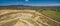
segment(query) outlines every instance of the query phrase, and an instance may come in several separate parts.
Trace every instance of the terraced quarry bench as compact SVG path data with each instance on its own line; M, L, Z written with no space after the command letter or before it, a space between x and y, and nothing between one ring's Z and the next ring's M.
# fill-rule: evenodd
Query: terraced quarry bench
M0 10L0 26L60 26L60 22L54 20L38 12L34 10Z

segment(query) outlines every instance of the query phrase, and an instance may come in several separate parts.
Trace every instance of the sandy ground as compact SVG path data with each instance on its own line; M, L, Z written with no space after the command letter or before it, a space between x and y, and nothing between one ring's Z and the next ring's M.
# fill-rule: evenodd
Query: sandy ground
M0 21L0 26L2 26L3 24L4 26L10 26L10 25L7 25L13 22L14 24L13 24L13 26L60 26L60 24L57 23L55 21L49 18L48 18L46 16L43 15L38 12L36 12L35 10L0 10L0 17L2 18L0 20L2 20L2 21ZM17 22L14 23L14 20L17 20ZM12 13L11 15L7 13ZM5 23L8 23L6 25L4 25ZM17 12L17 13L14 13L14 12ZM6 14L8 14L7 16ZM3 19L5 19L3 20ZM50 21L52 21L50 22ZM52 22L52 24L51 23ZM4 16L3 16L4 15ZM1 16L2 16L2 17ZM45 17L46 17L46 18ZM17 19L18 19L18 20ZM55 23L54 22L55 22ZM53 25L52 24L53 24Z

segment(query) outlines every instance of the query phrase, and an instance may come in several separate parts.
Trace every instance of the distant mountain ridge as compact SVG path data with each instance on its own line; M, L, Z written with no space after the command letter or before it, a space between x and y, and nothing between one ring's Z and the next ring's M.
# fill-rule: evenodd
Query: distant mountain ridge
M8 6L0 6L1 7L60 7L60 6L29 6L25 5L27 6L23 5L10 5Z
M7 6L0 6L0 9L7 9L5 8L12 9L17 9L18 7L21 8L21 7L24 8L24 7L28 8L29 7L30 9L34 9L38 8L39 9L50 8L55 8L60 9L60 6L31 6L27 5L29 6L26 5L11 5Z

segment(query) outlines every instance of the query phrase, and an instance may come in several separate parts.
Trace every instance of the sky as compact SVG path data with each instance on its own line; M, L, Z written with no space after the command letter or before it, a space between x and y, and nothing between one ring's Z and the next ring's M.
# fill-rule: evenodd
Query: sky
M60 0L0 0L0 6L4 6L11 5L26 5L37 6L60 6Z

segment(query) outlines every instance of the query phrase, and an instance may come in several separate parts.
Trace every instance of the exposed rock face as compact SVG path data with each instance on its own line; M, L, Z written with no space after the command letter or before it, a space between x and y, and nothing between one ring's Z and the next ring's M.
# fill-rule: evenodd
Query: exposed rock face
M50 20L50 19L47 18L43 15L38 12L37 12L34 10L0 10L0 26L60 26L60 24L56 23L55 22Z

